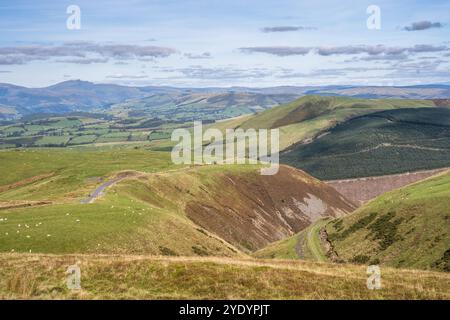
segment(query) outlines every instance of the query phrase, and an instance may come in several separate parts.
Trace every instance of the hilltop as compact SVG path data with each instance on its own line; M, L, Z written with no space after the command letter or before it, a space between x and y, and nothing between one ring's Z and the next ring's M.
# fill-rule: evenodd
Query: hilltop
M423 108L436 106L432 101L420 100L380 99L359 99L343 97L335 97L305 96L285 105L279 106L260 113L242 122L239 127L246 129L251 128L259 129L262 128L272 129L277 128L280 130L280 149L284 150L294 145L299 144L308 143L338 124L355 117L379 111L404 108Z

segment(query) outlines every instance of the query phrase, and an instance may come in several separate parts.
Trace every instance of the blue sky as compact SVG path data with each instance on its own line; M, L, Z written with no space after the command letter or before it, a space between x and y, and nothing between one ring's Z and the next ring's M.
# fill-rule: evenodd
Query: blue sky
M0 81L34 87L45 86L66 80L79 79L97 82L132 85L221 86L329 85L336 84L387 85L403 85L450 82L450 1L438 0L429 1L383 0L357 1L337 0L317 1L215 0L85 1L78 0L64 1L0 0ZM66 28L67 7L73 4L79 6L81 11L81 30L70 30ZM381 30L369 30L365 22L369 16L366 11L368 5L378 5L381 15Z

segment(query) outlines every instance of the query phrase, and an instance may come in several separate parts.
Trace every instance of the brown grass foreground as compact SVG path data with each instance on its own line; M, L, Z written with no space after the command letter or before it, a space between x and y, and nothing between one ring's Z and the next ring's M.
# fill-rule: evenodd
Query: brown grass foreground
M424 271L387 268L382 268L382 288L378 290L368 290L366 286L366 267L362 266L298 261L213 258L131 256L79 255L0 254L0 299L7 299L450 299L450 274ZM81 290L72 291L66 288L67 267L76 263L81 269Z

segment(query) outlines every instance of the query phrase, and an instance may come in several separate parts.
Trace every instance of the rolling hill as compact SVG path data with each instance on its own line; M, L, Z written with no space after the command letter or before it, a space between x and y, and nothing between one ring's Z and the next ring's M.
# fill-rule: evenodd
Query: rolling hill
M379 111L404 108L417 108L434 107L435 105L432 101L418 100L384 99L360 99L340 97L305 96L285 105L279 106L260 113L246 120L239 126L244 129L252 128L257 129L261 128L270 129L278 128L280 131L280 149L283 150L295 144L302 143L307 143L336 125L352 118L363 115Z
M285 86L261 88L239 87L220 88L216 87L206 88L182 88L162 86L151 86L135 87L112 84L104 84L78 80L70 80L46 87L40 88L30 88L9 84L0 84L0 118L9 120L19 118L25 115L48 113L66 114L75 111L92 112L104 112L113 105L133 101L133 105L127 103L123 106L126 110L134 105L138 110L133 112L142 113L142 107L156 107L161 108L173 106L181 107L183 105L178 103L170 104L175 100L185 99L192 100L192 104L187 105L196 108L201 108L206 99L211 99L209 103L217 105L216 99L221 104L231 103L233 108L220 116L231 116L254 110L258 110L282 103L286 103L302 96L309 95L362 98L407 99L448 99L450 95L450 85L428 85L403 87L325 86L313 87ZM199 105L193 101L199 96L203 96L202 101ZM242 102L234 101L235 97ZM239 94L245 97L238 98Z
M442 108L420 108L412 109L408 108L378 112L356 117L337 125L326 133L307 144L298 144L284 152L280 158L282 162L298 167L323 180L328 180L374 176L446 167L450 166L450 109Z
M300 96L300 93L275 93L253 92L248 90L236 91L225 88L179 88L150 86L142 87L131 87L112 84L103 84L77 80L70 80L42 88L29 88L8 84L0 84L0 119L15 119L26 115L45 114L65 114L73 112L106 113L114 105L113 114L120 115L145 115L178 115L182 117L191 116L199 111L210 113L204 120L215 119L214 114L221 112L218 119L252 112L290 101ZM212 110L208 110L210 106Z
M0 252L80 253L130 253L137 254L238 256L260 248L271 242L293 234L323 216L340 216L353 210L353 205L329 186L293 168L281 167L278 176L260 176L259 166L238 165L224 166L177 167L170 164L169 153L138 150L89 151L81 153L71 149L35 150L0 152L2 164L0 195ZM110 185L106 195L87 205L83 200L98 187L119 177L127 177Z
M282 104L287 103L297 98L299 95L289 94L275 94L224 92L190 93L179 92L181 93L158 93L141 99L131 100L126 102L113 105L108 113L120 117L157 117L162 120L171 122L175 121L184 122L196 120L209 121L220 120L257 112Z

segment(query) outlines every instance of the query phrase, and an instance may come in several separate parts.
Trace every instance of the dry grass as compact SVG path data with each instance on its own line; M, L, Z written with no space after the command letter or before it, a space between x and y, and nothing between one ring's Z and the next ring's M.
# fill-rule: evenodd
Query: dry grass
M1 254L0 259L0 298L5 299L450 299L450 275L445 273L387 268L382 268L382 290L368 290L366 286L366 267L360 266L298 261L214 258L137 256L121 255L46 255L24 254ZM81 291L69 291L65 284L67 267L74 264L80 265L81 271Z

